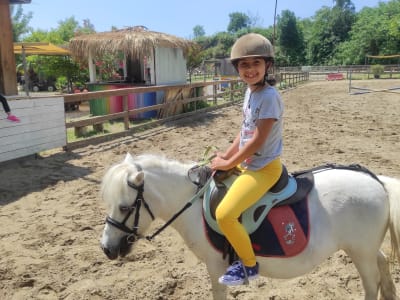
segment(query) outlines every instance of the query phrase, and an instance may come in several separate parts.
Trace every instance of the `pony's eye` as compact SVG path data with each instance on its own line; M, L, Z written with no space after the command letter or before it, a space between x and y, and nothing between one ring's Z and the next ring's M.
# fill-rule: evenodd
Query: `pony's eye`
M125 213L129 211L130 211L131 207L127 206L120 206L119 208L121 212Z

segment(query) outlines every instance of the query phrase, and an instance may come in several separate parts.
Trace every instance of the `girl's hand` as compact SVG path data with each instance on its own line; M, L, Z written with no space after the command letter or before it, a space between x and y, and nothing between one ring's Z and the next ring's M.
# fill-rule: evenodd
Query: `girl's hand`
M228 170L232 168L228 160L225 159L221 157L217 154L217 155L211 162L211 168L214 170Z

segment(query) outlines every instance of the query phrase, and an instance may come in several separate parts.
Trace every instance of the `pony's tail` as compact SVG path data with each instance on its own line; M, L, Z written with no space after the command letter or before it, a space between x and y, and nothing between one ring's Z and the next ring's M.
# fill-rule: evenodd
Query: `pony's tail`
M400 180L384 176L379 176L379 180L383 183L386 190L388 194L390 209L390 216L389 227L391 239L391 259L397 259L398 262L400 262Z

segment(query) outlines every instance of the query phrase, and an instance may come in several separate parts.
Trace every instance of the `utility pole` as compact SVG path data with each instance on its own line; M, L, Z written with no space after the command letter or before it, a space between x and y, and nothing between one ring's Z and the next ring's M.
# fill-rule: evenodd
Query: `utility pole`
M274 18L274 22L273 29L274 27L273 35L273 39L272 44L275 45L276 33L276 20L277 4L278 0L276 0L275 3Z

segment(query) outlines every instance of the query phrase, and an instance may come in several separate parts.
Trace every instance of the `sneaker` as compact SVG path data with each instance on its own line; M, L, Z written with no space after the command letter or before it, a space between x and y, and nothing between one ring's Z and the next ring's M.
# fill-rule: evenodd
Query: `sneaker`
M249 280L250 280L254 279L258 277L258 271L259 267L258 263L253 267L247 267L243 265L240 261L236 261L238 262L233 263L227 270L225 274L219 278L219 283L224 285L231 286L241 285L245 283Z
M15 122L20 122L20 119L14 115L8 115L7 119L10 121Z

